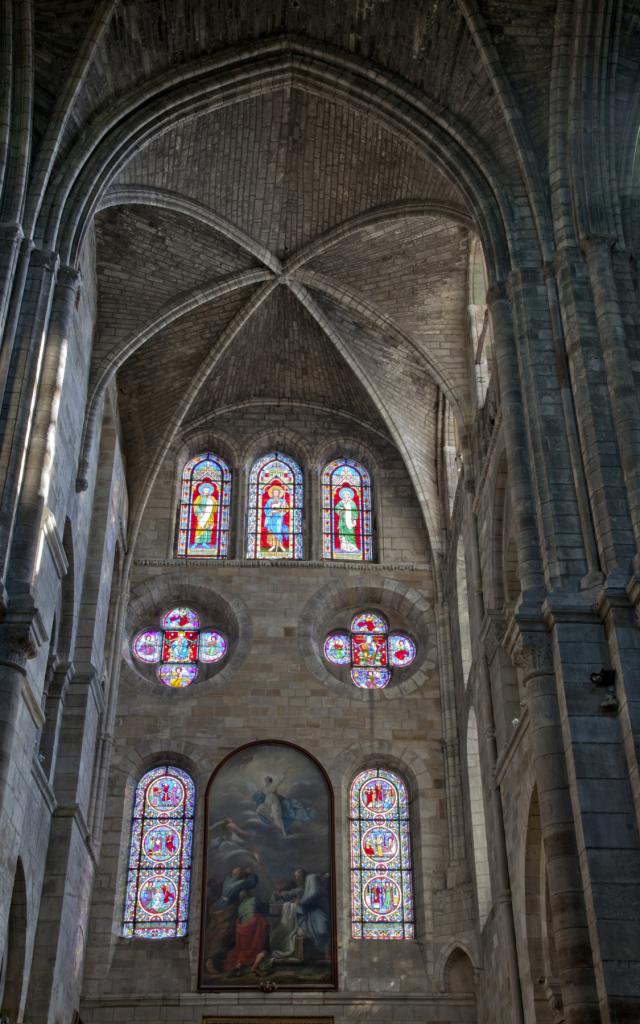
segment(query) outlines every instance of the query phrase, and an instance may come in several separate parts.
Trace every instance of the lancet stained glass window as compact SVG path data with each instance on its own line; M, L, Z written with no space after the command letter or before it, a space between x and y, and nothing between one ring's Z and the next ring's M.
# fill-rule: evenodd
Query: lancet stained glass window
M222 660L227 652L227 640L222 633L214 629L201 630L199 615L189 607L176 607L167 612L161 619L161 629L145 630L137 634L133 643L133 654L141 662L148 665L160 663L155 673L164 685L175 688L186 688L197 678L199 662L211 664Z
M372 528L371 489L369 474L358 462L348 459L338 459L328 463L322 474L323 557L324 559L371 560L373 556Z
M352 892L352 936L357 939L410 939L414 937L414 911L411 866L411 850L408 793L406 785L399 775L383 768L372 768L358 774L351 785L350 800L351 888Z
M294 460L282 453L272 452L258 459L251 470L249 484L247 558L266 559L301 559L303 551L302 518L303 510L303 479L301 470Z
M153 769L143 776L136 787L130 848L123 929L124 936L156 939L185 936L187 930L195 793L195 787L189 775L176 767L165 766Z
M207 452L194 457L185 465L182 476L177 555L188 557L224 558L227 554L228 545L231 490L231 472L226 463L218 456Z
M349 633L345 630L335 630L327 635L323 648L324 657L333 664L340 666L351 665L351 680L358 688L383 689L390 681L393 668L407 668L414 661L416 653L415 643L407 634L397 631L390 633L386 620L378 612L358 612L352 619Z

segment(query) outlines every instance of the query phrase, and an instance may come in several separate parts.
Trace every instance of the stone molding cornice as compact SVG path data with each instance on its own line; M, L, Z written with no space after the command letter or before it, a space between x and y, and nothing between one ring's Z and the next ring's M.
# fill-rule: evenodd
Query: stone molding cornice
M294 570L317 569L359 572L411 572L432 573L433 569L431 563L384 563L362 562L348 564L329 560L272 560L229 559L209 560L205 566L201 558L144 558L133 560L133 567L159 567L180 568L196 566L200 569L223 570L227 568L264 569L276 570L281 569Z

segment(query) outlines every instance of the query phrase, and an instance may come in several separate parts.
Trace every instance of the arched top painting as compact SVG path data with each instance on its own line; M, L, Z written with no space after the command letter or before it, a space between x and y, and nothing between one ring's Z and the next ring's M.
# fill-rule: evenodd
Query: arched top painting
M231 472L226 463L218 456L207 452L196 456L186 463L182 476L177 552L179 556L221 558L227 557L231 492Z
M294 745L274 741L249 744L228 757L213 775L206 796L206 836L200 971L200 989L259 988L270 982L283 989L332 988L336 983L334 917L333 814L331 789L322 770L312 758Z
M301 559L303 551L302 519L303 507L303 482L302 473L296 462L288 456L278 452L272 452L257 460L252 467L249 483L247 546L247 558L258 559Z
M358 561L371 560L373 556L372 528L371 488L369 475L365 468L354 460L344 458L332 461L325 468L322 475L323 557L327 559Z

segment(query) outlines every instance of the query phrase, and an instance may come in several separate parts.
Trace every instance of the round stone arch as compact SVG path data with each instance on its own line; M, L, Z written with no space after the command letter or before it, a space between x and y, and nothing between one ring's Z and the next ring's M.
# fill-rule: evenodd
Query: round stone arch
M369 474L372 494L373 528L373 557L371 565L380 562L383 550L378 480L381 472L381 457L372 447L353 435L345 434L343 438L335 438L323 441L314 448L309 467L309 475L315 485L316 495L311 511L311 517L313 529L314 551L317 560L322 560L322 476L325 466L334 459L342 457L357 460Z
M201 664L196 683L178 691L183 699L190 700L202 684L222 688L235 674L249 653L252 637L251 619L245 603L229 588L197 572L191 567L155 576L140 583L132 590L126 615L122 647L122 681L143 689L147 695L153 694L154 700L171 700L176 692L160 683L154 675L154 667L150 666L148 671L134 661L131 651L131 643L137 631L157 625L163 613L179 604L191 605L205 614L204 628L217 625L226 636L228 644L228 656L219 664L206 667Z
M409 585L387 578L373 579L364 574L343 580L332 581L323 587L310 599L302 610L298 624L299 650L309 671L335 693L363 703L373 699L398 699L430 685L439 696L437 676L437 644L435 616L429 600ZM382 612L389 621L391 629L402 628L411 633L416 643L416 660L409 669L401 670L401 678L394 680L384 689L376 691L360 690L350 682L348 669L337 669L335 674L327 666L322 654L324 639L331 629L340 627L339 616L343 612L345 629L352 614L364 608L373 608Z
M170 511L169 550L166 557L175 557L177 548L177 534L178 512L181 497L182 475L186 463L195 456L206 451L219 455L227 464L231 472L231 512L229 522L229 531L228 558L239 557L238 547L241 499L238 487L240 477L241 457L238 445L224 433L200 427L196 430L186 431L177 439L170 459L173 469L173 478L172 505Z
M304 559L309 559L311 550L310 525L309 509L313 500L309 471L310 454L308 446L298 432L285 428L273 427L255 435L246 442L241 451L238 476L238 494L241 494L241 526L238 531L238 544L236 549L240 558L246 558L248 507L248 495L250 474L255 461L271 451L277 451L292 458L300 468L303 478L303 509L302 522Z

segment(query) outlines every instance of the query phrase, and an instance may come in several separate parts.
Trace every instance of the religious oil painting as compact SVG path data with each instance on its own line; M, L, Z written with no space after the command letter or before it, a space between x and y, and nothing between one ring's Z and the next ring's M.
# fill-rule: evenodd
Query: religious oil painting
M225 760L212 777L206 799L205 880L203 896L200 984L201 989L262 988L269 984L288 989L336 987L335 951L332 792L323 772L315 760L294 745L271 741L244 746Z

